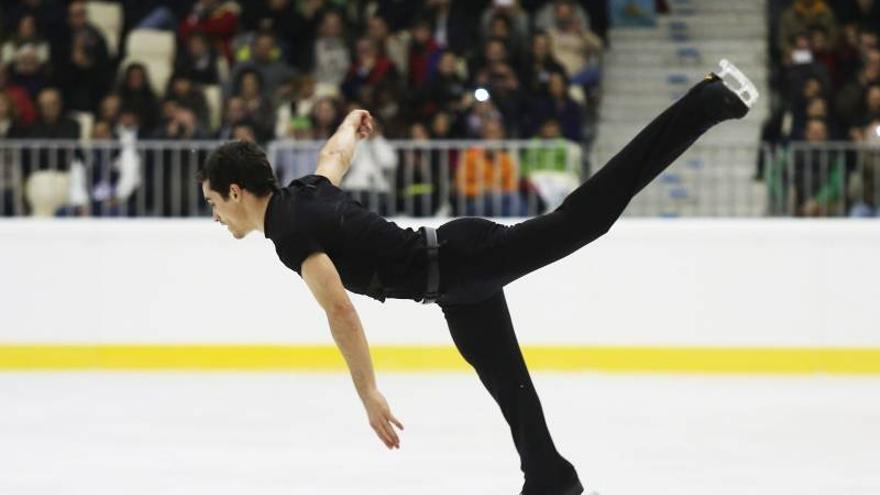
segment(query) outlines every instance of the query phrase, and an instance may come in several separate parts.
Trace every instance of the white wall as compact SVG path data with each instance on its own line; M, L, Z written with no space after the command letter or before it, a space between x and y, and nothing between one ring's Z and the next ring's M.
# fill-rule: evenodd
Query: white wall
M880 223L869 221L624 220L610 234L572 256L516 282L508 288L508 298L521 342L640 345L811 346L815 345L880 346ZM0 342L127 343L331 343L324 319L299 277L279 263L270 242L257 235L236 243L222 227L202 219L180 221L0 220ZM372 343L450 343L439 308L402 301L377 302L354 296ZM416 227L420 222L402 221Z

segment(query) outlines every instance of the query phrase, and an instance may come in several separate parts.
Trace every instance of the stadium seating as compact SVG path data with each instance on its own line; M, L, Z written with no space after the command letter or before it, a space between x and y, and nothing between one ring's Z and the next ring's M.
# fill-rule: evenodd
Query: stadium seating
M119 53L120 35L123 25L123 13L122 8L119 4L111 2L95 1L91 1L86 4L89 19L101 32L106 40L109 53L111 57L115 57Z
M137 29L130 32L126 40L127 56L120 66L119 74L124 74L125 68L133 62L143 63L147 68L151 84L155 91L163 92L172 74L175 54L175 36L172 32L153 30Z
M25 187L25 199L29 203L33 217L53 217L56 211L68 202L70 181L69 174L64 172L50 171L41 171L30 174Z

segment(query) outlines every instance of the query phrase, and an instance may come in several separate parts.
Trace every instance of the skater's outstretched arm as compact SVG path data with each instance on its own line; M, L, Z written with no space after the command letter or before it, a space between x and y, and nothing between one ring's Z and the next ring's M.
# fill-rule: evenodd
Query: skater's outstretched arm
M321 150L318 164L315 174L327 177L335 186L339 186L343 177L348 170L358 141L369 137L373 131L373 120L369 112L362 110L354 110L348 114L333 136L326 143Z
M302 277L327 316L332 335L349 368L354 384L367 412L370 424L380 438L388 448L399 448L399 438L393 426L403 429L402 424L393 416L385 399L378 390L368 345L359 317L343 286L339 275L331 259L325 253L315 253L306 259L301 266Z

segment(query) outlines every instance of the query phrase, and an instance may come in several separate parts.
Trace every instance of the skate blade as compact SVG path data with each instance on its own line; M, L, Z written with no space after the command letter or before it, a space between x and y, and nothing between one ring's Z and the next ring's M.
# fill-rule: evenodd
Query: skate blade
M759 95L756 87L748 78L745 74L732 63L726 59L722 59L719 64L722 70L717 74L728 88L736 94L747 107L751 108L758 99ZM733 87L732 82L736 82L739 87Z

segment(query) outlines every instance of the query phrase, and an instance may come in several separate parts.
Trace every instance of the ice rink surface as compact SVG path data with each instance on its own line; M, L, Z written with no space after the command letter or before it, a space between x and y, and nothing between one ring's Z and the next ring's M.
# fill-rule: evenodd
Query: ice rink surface
M0 385L0 495L120 494L455 495L515 495L522 484L517 461L500 413L471 374L380 374L380 387L405 427L400 451L387 451L372 434L347 374L2 373ZM585 484L602 495L776 495L794 494L875 495L880 493L880 379L848 377L711 377L539 373L534 376L558 447L577 467Z

